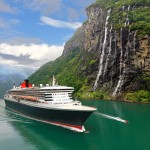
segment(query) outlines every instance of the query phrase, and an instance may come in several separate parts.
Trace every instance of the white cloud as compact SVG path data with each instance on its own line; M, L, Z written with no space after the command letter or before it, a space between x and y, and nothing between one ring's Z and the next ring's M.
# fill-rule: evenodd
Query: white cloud
M6 62L7 64L12 62L16 64L18 63L19 64L23 63L23 65L25 64L32 65L30 66L34 65L39 66L37 65L42 65L47 62L50 61L54 60L61 55L64 47L64 45L55 45L39 44L21 45L13 45L5 43L1 43L3 44L0 44L0 63L4 63ZM34 64L35 63L37 64Z
M70 1L75 2L73 3L77 5L80 6L78 5L85 7L89 6L90 4L96 2L96 0L82 0L82 2L81 4L81 0L74 0L76 1L72 0Z
M79 20L79 18L85 16L85 7L86 7L96 0L63 0L13 0L20 5L22 5L25 9L29 9L33 11L37 11L41 13L43 15L48 16L54 13L55 13L55 16L59 18L62 17L60 18L64 17L68 19L75 20L73 19Z
M8 39L7 35L5 39L4 35L2 39L0 34L0 43L9 43L11 45L30 45L31 43L40 44L38 43L43 43L42 40L43 39L35 38L31 38L20 36L13 36L9 38Z
M5 19L0 17L0 28L5 29L11 28L12 26L20 24L20 20L16 19Z
M43 15L40 19L43 24L44 22L44 24L59 28L68 28L75 29L79 28L82 24L83 23L77 22L67 22L54 19L49 17L44 16Z
M48 15L59 10L61 6L61 1L63 0L31 0L29 1L25 0L21 0L19 1L23 2L24 6L29 9L36 11L39 11L46 15Z
M11 65L9 64L14 65L17 63L15 61L11 60L6 60L1 57L0 58L0 64L6 64Z
M0 12L7 13L15 14L16 13L16 9L5 3L4 0L0 0Z

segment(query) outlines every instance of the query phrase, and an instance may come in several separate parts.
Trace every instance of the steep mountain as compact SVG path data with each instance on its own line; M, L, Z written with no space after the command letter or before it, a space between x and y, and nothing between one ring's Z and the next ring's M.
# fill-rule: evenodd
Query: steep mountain
M36 68L34 68L23 66L15 66L0 64L0 98L3 98L3 96L6 91L7 90L11 88L12 88L14 83L18 85L25 79L29 76L34 72Z
M30 78L32 82L39 83L41 82L46 83L55 74L60 84L67 85L75 87L77 96L83 98L103 98L110 99L110 98L131 100L146 101L150 101L150 27L150 4L149 0L98 0L86 9L88 20L78 29L73 37L66 44L62 56L52 62L47 63L31 76Z

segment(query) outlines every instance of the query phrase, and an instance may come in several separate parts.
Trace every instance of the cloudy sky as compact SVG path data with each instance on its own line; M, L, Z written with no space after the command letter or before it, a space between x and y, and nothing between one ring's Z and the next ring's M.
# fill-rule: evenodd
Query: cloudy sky
M70 38L78 27L80 27L87 17L86 18L85 8L96 0L0 0L0 64L22 65L26 65L31 66L29 65L39 66L44 63L48 61L56 59L62 53L65 42Z

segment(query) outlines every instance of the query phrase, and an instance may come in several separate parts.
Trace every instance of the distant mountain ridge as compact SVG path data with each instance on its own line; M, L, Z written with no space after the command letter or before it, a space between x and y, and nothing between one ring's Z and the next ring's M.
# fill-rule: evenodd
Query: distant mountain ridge
M98 0L86 9L88 19L82 26L66 44L64 48L63 55L54 61L53 62L49 62L36 71L33 75L30 76L31 81L37 84L42 83L47 83L52 76L55 75L60 84L74 86L76 90L76 96L83 98L113 99L114 97L120 99L144 101L150 100L150 26L150 9L149 0ZM144 97L140 98L139 94L144 95Z
M0 64L0 98L3 98L3 93L4 95L5 91L11 88L12 88L14 83L17 85L19 85L23 80L27 78L34 72L35 72L36 68L33 67L33 68L25 66L15 66L3 64Z

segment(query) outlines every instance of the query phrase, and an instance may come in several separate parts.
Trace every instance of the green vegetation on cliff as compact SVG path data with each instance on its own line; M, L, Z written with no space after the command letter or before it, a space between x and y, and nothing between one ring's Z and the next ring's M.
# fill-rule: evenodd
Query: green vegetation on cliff
M103 7L106 9L112 8L112 12L109 20L112 25L113 23L114 28L118 29L126 27L125 22L127 18L127 14L128 15L129 23L130 24L126 26L130 27L128 28L134 31L136 30L138 31L137 33L139 37L142 37L147 34L150 34L150 1L148 0L97 0L95 3L90 6L98 6Z
M109 9L107 8L115 8L113 7L119 8L123 6L127 6L130 5L135 6L133 5L140 6L146 5L149 6L150 5L150 1L148 0L95 0L97 1L88 7L99 6Z
M127 100L135 102L135 101L140 102L150 102L150 77L148 76L143 75L145 76L140 76L135 79L132 83L133 88L136 81L136 87L138 82L138 88L142 89L143 90L138 90L131 92L127 92L125 95L125 100Z
M60 57L54 61L50 62L49 62L43 66L33 74L31 75L29 79L34 83L37 85L41 83L44 84L49 83L53 75L55 75L60 85L74 86L75 90L76 91L81 88L81 87L83 83L84 79L78 68L81 62L80 63L80 58L82 55L80 51L79 53L79 49L73 49L72 51L67 54L68 55L64 57Z
M138 90L140 91L132 92L128 92L125 97L125 100L127 100L135 102L135 101L140 102L150 102L150 92L145 90Z

